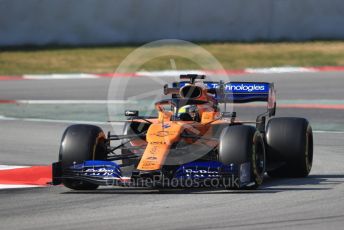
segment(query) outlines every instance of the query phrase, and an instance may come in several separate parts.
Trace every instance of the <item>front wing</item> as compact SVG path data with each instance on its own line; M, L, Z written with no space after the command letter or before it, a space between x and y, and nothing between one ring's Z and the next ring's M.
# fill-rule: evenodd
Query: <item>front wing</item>
M191 187L215 187L238 188L244 187L252 184L251 167L249 162L239 165L233 164L225 165L216 161L198 161L189 163L176 167L172 174L166 174L164 170L150 171L133 171L131 177L126 177L122 175L122 169L117 163L110 161L85 161L84 163L73 165L63 170L60 162L53 163L53 179L52 184L57 185L62 183L64 179L77 180L99 185L108 186L148 187L166 187L170 188Z

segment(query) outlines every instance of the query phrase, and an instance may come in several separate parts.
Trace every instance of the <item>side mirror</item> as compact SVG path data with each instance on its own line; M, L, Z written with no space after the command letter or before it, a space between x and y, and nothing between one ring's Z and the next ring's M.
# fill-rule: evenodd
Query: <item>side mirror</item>
M125 112L125 116L128 116L135 117L139 116L139 111L137 110L126 110Z
M222 117L225 118L233 118L231 119L236 118L237 115L236 112L222 112Z

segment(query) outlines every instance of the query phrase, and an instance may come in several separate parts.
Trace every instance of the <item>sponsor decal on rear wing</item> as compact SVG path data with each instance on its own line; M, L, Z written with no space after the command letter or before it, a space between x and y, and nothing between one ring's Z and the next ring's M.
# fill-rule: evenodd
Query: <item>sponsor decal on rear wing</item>
M267 102L267 109L270 116L275 115L276 107L276 95L274 87L274 83L262 82L230 82L226 83L222 82L204 81L199 84L208 89L208 93L213 94L215 99L220 103L238 103L261 102ZM178 90L190 82L183 81L181 82L174 82L171 89L172 89L174 93L178 93ZM174 94L173 97L178 97L178 94Z
M216 82L204 81L203 84L208 89L210 93L214 93L217 100L221 103L242 103L260 101L264 101L268 102L272 107L275 103L275 92L273 83L261 82L227 82L229 83ZM181 82L177 82L173 83L173 88L180 88L189 83L183 81Z

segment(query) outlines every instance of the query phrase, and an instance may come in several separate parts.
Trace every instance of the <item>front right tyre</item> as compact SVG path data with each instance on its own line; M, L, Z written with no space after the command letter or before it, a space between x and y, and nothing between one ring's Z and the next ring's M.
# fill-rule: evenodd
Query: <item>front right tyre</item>
M75 125L72 125L67 128L64 133L61 142L59 154L59 161L61 162L62 170L62 174L70 167L75 164L80 164L88 160L106 160L106 147L104 142L106 137L104 133L101 128L96 126L83 124L79 124ZM72 179L63 179L62 182L65 186L71 189L78 190L91 190L96 189L98 185L83 181Z

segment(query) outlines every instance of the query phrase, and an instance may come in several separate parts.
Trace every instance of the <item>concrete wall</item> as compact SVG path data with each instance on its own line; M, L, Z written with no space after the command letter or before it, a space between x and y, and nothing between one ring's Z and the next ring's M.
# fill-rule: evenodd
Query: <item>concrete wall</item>
M143 42L147 42L159 39L172 38L189 40L206 41L243 40L247 41L288 39L293 40L322 39L344 39L344 0L0 0L0 46L31 44L41 45L53 43L62 44L93 44Z

